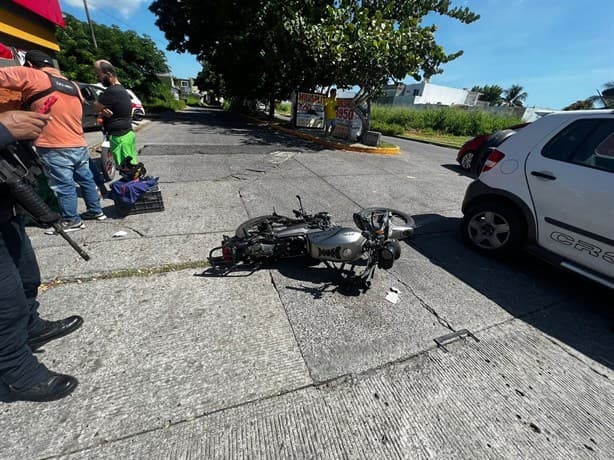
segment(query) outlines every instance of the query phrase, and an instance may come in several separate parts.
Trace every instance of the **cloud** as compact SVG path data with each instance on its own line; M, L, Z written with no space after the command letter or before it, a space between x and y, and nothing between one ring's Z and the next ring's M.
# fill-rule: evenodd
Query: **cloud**
M149 0L87 0L88 8L93 11L102 9L105 12L119 12L124 18L128 18L144 4ZM83 8L84 4L83 0L63 0L64 3L71 6L79 8Z

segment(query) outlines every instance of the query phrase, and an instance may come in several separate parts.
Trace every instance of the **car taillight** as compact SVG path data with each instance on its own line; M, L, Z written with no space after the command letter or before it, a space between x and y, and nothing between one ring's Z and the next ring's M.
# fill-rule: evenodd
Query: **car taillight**
M481 172L483 173L490 170L496 166L505 156L506 155L496 149L493 149L486 161Z
M133 108L137 108L138 106L137 104L133 102L132 104L131 102L131 107Z

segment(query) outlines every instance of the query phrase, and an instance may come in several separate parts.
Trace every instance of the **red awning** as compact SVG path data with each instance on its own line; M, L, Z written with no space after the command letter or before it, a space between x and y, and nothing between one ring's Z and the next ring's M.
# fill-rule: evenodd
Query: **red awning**
M13 2L59 26L65 27L65 24L59 4L59 0L12 0Z

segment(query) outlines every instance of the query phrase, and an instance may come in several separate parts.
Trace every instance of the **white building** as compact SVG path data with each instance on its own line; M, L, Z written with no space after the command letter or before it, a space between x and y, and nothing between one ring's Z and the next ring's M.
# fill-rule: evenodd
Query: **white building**
M452 106L450 105L474 106L479 105L478 100L479 93L470 91L465 89L461 89L432 84L426 80L412 84L407 84L391 85L385 88L386 99L393 98L390 102L394 105L409 105L426 104Z

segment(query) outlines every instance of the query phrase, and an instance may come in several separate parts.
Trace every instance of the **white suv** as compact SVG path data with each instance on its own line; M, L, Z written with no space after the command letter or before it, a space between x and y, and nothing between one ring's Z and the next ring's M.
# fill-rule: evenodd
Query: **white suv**
M463 237L472 246L485 253L500 255L510 254L523 247L556 264L614 289L614 110L593 110L551 113L535 121L491 151L480 175L467 189L462 207L464 216L462 224Z

